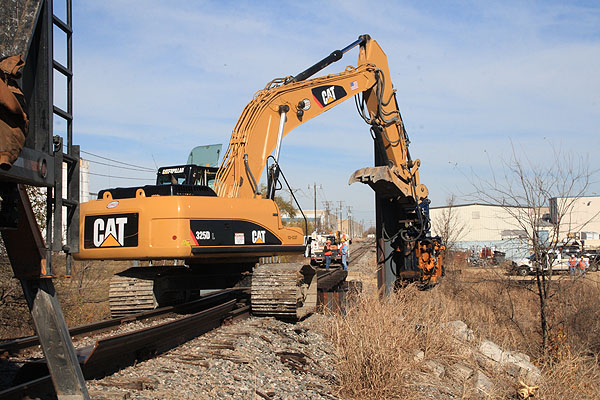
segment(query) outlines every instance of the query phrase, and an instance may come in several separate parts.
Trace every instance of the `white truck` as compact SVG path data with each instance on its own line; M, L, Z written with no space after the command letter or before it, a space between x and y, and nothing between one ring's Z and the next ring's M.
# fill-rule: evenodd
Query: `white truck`
M571 255L570 253L563 252L556 250L546 253L550 258L549 260L553 273L560 272L569 272L569 262ZM519 275L523 276L535 274L538 263L536 259L536 255L533 254L528 257L514 261L513 270ZM588 271L598 271L598 260L592 257L586 256L584 253L584 260L588 266ZM578 263L580 259L580 253L573 253L576 257Z
M332 254L331 263L341 264L341 256L338 252L338 246L342 237L346 237L346 235L339 231L335 233L323 234L312 233L311 250L311 265L325 267L325 258L323 253L323 249L328 239L331 243Z

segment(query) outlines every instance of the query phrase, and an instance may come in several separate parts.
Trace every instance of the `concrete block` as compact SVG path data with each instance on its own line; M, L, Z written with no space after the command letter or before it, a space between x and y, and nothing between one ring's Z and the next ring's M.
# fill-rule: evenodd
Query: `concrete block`
M456 363L452 365L451 370L451 374L458 378L460 381L464 381L468 379L472 376L474 370L464 365L459 363Z
M500 363L505 371L510 375L516 378L522 379L527 385L537 385L541 379L541 371L529 361L529 357L520 353L512 353L507 351L502 354L502 357Z
M472 330L468 328L468 327L464 322L459 320L455 320L447 323L446 326L451 332L454 337L460 340L465 341L471 341L475 338Z
M530 362L531 361L529 356L526 354L518 352L512 354L516 358L524 360L528 362Z
M426 368L432 372L432 374L439 378L440 378L444 375L445 371L445 370L444 366L440 363L432 360L427 360L424 364Z
M499 346L494 343L490 341L482 341L479 347L480 353L493 360L500 363L502 359L504 351Z
M492 381L488 378L485 374L478 370L473 374L472 379L473 386L475 389L483 394L487 395L491 394L493 385Z
M420 350L414 353L414 355L413 359L418 362L423 360L424 358L424 352Z

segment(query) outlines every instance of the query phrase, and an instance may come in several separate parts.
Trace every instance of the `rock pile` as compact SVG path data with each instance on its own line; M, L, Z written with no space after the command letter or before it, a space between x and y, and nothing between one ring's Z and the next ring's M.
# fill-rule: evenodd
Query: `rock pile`
M451 365L446 365L434 360L423 360L423 368L438 379L448 378L453 381L462 383L462 395L477 397L497 396L502 393L506 393L510 386L516 389L520 386L527 388L534 388L540 383L542 376L540 369L531 363L530 358L526 354L508 351L488 340L476 341L473 333L463 321L452 321L445 325L449 333L458 341L463 352L461 362L457 362ZM414 357L415 361L420 361L425 359L424 351L417 351ZM531 393L524 390L525 394Z

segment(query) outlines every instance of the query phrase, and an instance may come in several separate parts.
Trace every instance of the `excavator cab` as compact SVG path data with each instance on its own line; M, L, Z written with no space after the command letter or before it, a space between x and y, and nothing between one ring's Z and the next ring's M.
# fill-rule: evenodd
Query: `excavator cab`
M156 185L198 185L207 186L213 189L218 167L207 167L195 165L179 165L177 166L160 167L157 173Z

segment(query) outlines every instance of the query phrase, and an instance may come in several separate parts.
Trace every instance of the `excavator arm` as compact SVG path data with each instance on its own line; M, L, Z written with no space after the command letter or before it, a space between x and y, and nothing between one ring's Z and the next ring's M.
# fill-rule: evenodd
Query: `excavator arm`
M216 190L218 196L229 198L253 198L258 194L258 181L269 157L274 152L274 160L278 161L282 138L295 128L350 98L363 94L359 110L365 121L371 125L372 135L378 140L386 165L357 171L350 180L370 184L376 191L409 198L416 202L426 197L428 192L425 186L419 183L418 168L420 164L419 160L411 161L408 149L408 141L392 85L386 55L377 43L367 35L363 35L356 41L344 49L335 51L328 57L298 75L273 81L255 95L252 101L246 106L233 131L230 143L217 177ZM307 78L335 61L341 59L343 53L358 45L360 48L357 67L349 66L342 72L312 79Z

